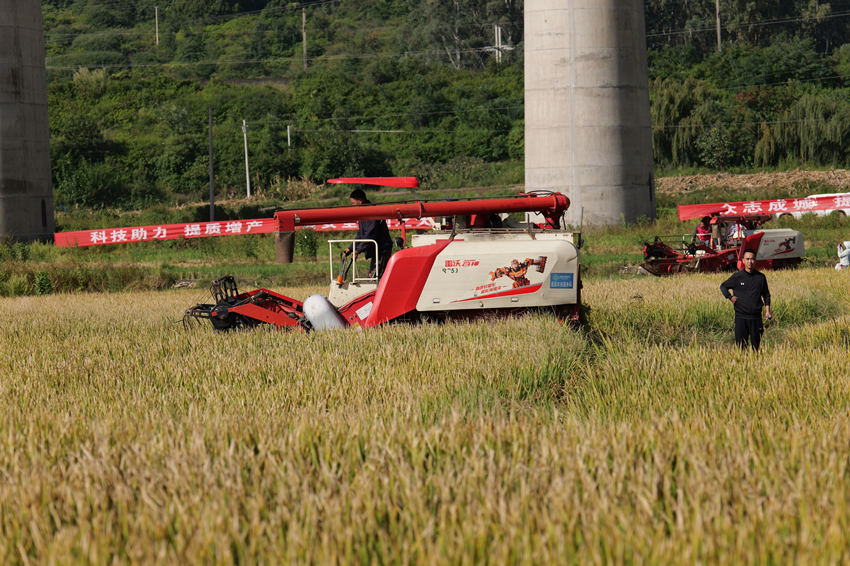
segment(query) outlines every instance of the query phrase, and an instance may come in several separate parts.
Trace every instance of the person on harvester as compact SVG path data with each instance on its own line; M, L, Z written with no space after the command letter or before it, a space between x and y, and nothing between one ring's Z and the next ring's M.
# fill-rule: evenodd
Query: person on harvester
M382 220L358 220L358 231L355 239L361 239L374 240L377 244L378 252L377 262L375 255L375 245L371 242L357 242L354 247L355 255L362 254L365 258L370 260L369 277L380 278L383 273L393 249L393 244L386 221ZM352 205L361 206L371 203L362 189L355 189L350 193L349 198ZM346 248L343 253L347 256L352 252L352 248Z
M710 224L711 218L710 216L704 216L696 227L692 239L692 243L700 243L707 246L710 245L711 241L712 232Z

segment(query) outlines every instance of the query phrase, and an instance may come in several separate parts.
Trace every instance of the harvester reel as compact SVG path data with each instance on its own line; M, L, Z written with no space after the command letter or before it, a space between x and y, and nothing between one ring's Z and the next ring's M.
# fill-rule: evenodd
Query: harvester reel
M184 328L188 329L197 325L201 325L203 320L209 320L215 330L230 330L244 328L252 328L258 325L258 321L233 313L228 312L228 308L234 306L238 303L238 289L233 276L227 275L211 282L210 292L216 304L198 304L186 310L183 317Z

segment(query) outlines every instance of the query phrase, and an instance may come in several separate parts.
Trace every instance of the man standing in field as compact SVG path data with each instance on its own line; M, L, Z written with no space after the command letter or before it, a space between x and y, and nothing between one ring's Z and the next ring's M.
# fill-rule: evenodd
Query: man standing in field
M748 342L755 352L759 350L761 335L763 331L762 310L763 304L767 320L771 320L770 307L770 295L766 278L763 274L754 268L755 258L755 251L747 250L743 252L742 261L744 268L734 274L719 286L724 297L733 303L735 314L735 341L742 349L746 349Z

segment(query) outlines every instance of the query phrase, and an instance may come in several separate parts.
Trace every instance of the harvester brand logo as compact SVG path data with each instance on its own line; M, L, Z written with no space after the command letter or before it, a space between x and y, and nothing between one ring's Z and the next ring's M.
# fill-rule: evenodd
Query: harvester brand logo
M442 269L443 273L447 273L451 274L458 273L461 268L465 268L476 267L480 265L480 261L475 259L448 259L444 261L444 266Z
M481 261L474 259L449 259L445 261L445 267L475 267L479 265Z
M550 277L550 288L557 289L572 289L574 285L574 273L552 273Z

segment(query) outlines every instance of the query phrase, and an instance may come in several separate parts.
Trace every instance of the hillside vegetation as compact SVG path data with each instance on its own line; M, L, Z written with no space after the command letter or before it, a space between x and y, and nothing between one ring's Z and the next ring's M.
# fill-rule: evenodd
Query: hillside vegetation
M221 197L245 193L242 120L246 121L253 189L286 201L292 180L319 182L338 175L417 174L428 187L441 188L487 184L506 186L522 182L523 134L522 2L367 0L324 0L311 2L170 0L158 6L142 1L44 0L43 7L46 33L53 178L58 206L141 208L153 204L201 200L208 189L208 111L212 108L216 186ZM722 51L716 47L713 0L686 3L654 0L645 3L654 151L658 173L704 170L719 171L796 167L825 168L850 166L850 17L850 2L749 2L721 0ZM498 63L493 48L495 23L501 26L504 50Z

